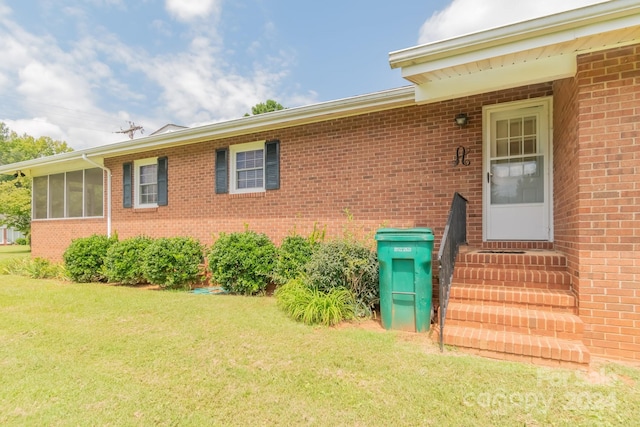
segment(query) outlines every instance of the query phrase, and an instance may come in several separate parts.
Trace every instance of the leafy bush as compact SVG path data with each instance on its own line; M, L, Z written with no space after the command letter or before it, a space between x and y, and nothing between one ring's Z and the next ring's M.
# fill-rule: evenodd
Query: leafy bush
M317 244L310 238L295 235L286 237L277 251L277 260L274 268L273 277L275 282L279 284L283 284L294 278L298 277L300 273L304 271L304 267L310 259L314 249Z
M21 275L36 279L47 279L60 278L64 277L65 273L64 267L60 264L53 263L46 259L40 258L17 258L9 260L2 266L2 274Z
M109 247L104 264L104 273L108 281L130 285L134 285L148 282L144 276L143 262L142 261L144 252L149 245L154 241L150 238L145 236L138 236L114 243Z
M229 292L247 295L252 295L264 291L272 274L276 256L276 248L266 235L256 233L252 231L246 231L240 233L222 234L211 248L208 257L209 268L212 274L212 279Z
M378 265L376 254L359 242L351 240L337 240L321 244L314 252L305 268L311 286L323 292L328 292L335 288L342 288L347 289L353 293L356 305L355 314L359 317L371 315L374 307L379 301Z
M17 245L27 245L28 243L26 238L17 238L14 243Z
M82 283L98 281L106 281L103 270L104 261L109 247L117 241L117 237L108 237L104 235L93 235L89 237L74 239L63 255L64 263L68 275L73 281Z
M160 238L152 241L143 252L143 273L147 281L165 288L185 288L199 280L200 272L199 266L203 261L203 247L201 243L193 238L181 237L174 237L170 238Z
M355 303L352 292L344 288L333 288L325 293L307 284L302 277L290 281L276 290L277 306L295 320L300 321L310 325L319 324L330 326L345 320L353 319Z

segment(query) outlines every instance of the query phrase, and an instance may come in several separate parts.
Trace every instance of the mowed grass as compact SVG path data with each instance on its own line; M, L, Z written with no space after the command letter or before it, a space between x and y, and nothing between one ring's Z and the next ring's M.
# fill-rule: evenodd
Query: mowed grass
M158 291L93 284L75 284L0 275L0 425L92 425L135 426L272 425L353 426L632 425L638 420L640 370L609 363L590 373L487 360L447 350L442 355L425 335L374 330L358 327L311 327L293 322L277 310L274 299Z
M28 256L30 252L30 246L20 245L0 245L0 261L7 259L19 258Z

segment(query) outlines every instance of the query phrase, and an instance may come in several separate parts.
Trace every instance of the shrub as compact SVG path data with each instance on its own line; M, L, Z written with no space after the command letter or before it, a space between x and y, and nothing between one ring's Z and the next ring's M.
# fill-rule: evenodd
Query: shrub
M108 237L104 235L93 235L89 237L74 239L63 255L64 263L68 275L73 281L82 283L98 281L106 281L103 271L103 267L108 248L117 241L117 237Z
M228 292L247 295L253 295L264 291L272 274L276 256L276 248L266 235L256 233L252 231L247 231L239 233L222 234L212 246L208 256L209 268L212 274L212 279L223 287Z
M130 285L134 285L148 282L144 276L143 262L142 262L144 251L153 241L150 237L138 236L114 243L109 247L104 264L104 274L109 282L115 282Z
M14 243L17 245L27 245L28 243L26 238L17 238Z
M149 282L165 288L185 288L199 280L200 274L200 265L203 261L203 247L200 242L192 238L182 237L173 237L171 238L159 238L149 243L143 253L143 271L145 279Z
M299 278L290 281L276 290L277 306L295 320L300 321L310 325L319 324L330 326L345 320L353 319L355 303L352 292L344 288L333 288L327 292L323 292L306 283L304 278Z
M274 268L273 277L274 281L279 284L283 284L299 276L303 271L306 264L310 259L314 249L317 244L310 238L295 235L286 237L277 251L277 260Z
M350 290L354 295L356 307L355 314L359 317L368 316L373 313L373 309L379 300L378 265L376 254L359 242L351 240L337 240L321 244L314 252L305 269L308 276L310 285L321 291L328 292L335 288L342 288Z

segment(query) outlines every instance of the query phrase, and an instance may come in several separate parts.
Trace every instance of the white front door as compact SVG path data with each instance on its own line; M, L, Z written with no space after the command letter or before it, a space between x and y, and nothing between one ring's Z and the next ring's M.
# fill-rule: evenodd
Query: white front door
M484 107L483 111L484 129L484 182L483 189L484 205L483 228L484 240L552 240L551 201L551 171L550 156L551 134L551 97Z

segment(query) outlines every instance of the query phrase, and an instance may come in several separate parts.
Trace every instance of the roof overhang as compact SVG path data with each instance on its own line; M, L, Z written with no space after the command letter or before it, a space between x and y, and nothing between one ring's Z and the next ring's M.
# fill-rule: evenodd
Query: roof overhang
M640 3L636 0L615 0L493 29L389 53L389 61L392 68L400 68L404 78L415 84L416 102L422 103L434 102L487 92L571 77L576 74L576 57L580 54L633 44L640 43Z
M169 132L88 149L6 165L0 166L0 174L13 174L18 170L28 176L38 176L93 167L86 158L102 166L106 158L151 150L162 149L242 135L279 129L398 108L415 104L413 87L407 86L401 88L348 98L271 112L229 121Z

